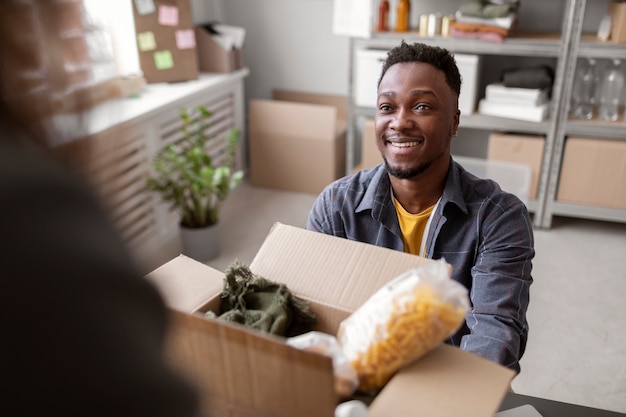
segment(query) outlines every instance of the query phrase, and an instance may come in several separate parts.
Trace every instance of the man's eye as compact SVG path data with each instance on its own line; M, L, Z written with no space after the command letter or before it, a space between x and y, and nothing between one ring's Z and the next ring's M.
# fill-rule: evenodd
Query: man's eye
M431 107L427 104L421 103L415 106L416 111L417 110L421 110L421 111L430 109Z

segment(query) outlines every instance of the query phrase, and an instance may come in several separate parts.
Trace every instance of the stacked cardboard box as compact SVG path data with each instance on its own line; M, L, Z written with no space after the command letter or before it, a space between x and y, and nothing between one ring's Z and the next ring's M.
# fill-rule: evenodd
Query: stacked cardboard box
M224 274L184 256L179 256L149 274L147 278L159 288L171 310L174 320L169 342L170 358L199 388L207 414L216 417L254 416L267 417L332 417L338 401L333 385L334 378L331 359L319 353L298 350L284 343L284 339L218 320L204 318L201 313L208 311L218 312ZM273 281L285 283L293 294L306 301L319 318L316 330L336 335L339 324L387 282L406 271L434 261L404 253L322 234L282 224L275 224L250 265L251 272ZM373 417L405 417L419 411L420 415L444 417L482 417L494 415L509 386L513 371L451 346L442 345L398 372L372 402L369 413Z
M346 119L347 101L346 96L341 96L285 91L275 91L272 100L251 100L249 104L249 158L251 183L257 186L318 194L327 185L345 174L346 137L347 125Z

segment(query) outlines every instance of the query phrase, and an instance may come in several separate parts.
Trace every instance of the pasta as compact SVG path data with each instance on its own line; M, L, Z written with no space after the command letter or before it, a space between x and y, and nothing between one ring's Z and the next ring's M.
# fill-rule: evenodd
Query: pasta
M386 337L381 338L358 356L352 363L359 376L359 389L366 392L377 389L385 385L394 373L402 366L419 358L443 340L460 325L466 313L463 308L448 304L439 299L431 285L419 285L414 292L414 299L408 301L402 306L395 305L386 326Z
M467 292L462 285L449 279L441 280L429 280L413 272L413 276L376 294L340 326L339 338L345 351L359 378L359 391L370 392L382 388L401 367L419 358L432 349L456 331L463 321L468 307Z

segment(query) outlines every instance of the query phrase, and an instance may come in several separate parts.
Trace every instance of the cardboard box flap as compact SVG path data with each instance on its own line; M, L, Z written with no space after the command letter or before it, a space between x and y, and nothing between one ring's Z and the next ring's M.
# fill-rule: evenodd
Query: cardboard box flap
M347 97L340 95L333 95L314 93L296 91L274 90L273 93L273 99L276 100L314 104L327 106L331 106L337 109L337 118L343 121L347 121Z
M370 417L403 417L414 415L419 409L419 415L443 417L484 417L493 416L498 409L514 375L514 371L452 346L443 344L397 373L376 398L370 406Z
M249 329L239 325L173 311L174 324L168 343L168 353L182 372L195 383L205 403L202 408L212 410L210 415L226 416L289 417L295 416L308 417L332 416L338 400L334 391L334 380L331 358L321 354L299 350L284 343L284 339Z
M146 278L154 284L162 295L169 308L186 313L194 312L203 306L208 300L222 292L225 274L193 259L183 255L179 256L148 274Z
M273 135L285 135L285 132L292 132L294 137L303 137L331 141L335 139L336 125L336 111L334 107L311 104L286 102L267 100L251 100L249 104L250 131ZM307 114L306 118L302 118L302 114Z
M254 273L274 281L285 283L293 293L310 300L347 310L354 311L387 282L404 272L410 269L419 267L432 260L401 252L319 233L279 223L275 223L249 267Z

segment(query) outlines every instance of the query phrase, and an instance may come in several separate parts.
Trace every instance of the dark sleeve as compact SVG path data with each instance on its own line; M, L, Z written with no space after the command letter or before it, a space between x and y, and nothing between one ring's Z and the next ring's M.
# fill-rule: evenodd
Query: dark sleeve
M494 209L487 213L481 228L482 236L472 273L471 303L472 307L466 319L470 333L464 336L460 347L520 372L519 361L525 350L528 334L528 326L526 315L529 303L529 292L532 281L532 260L534 256L534 242L532 225L525 205L514 197L515 204L491 205Z
M89 192L46 159L13 149L0 152L0 229L2 233L0 256L1 279L0 304L2 375L5 382L0 415L131 416L150 415L183 417L197 415L197 397L192 387L166 364L163 352L168 315L159 293L141 276L97 201Z

